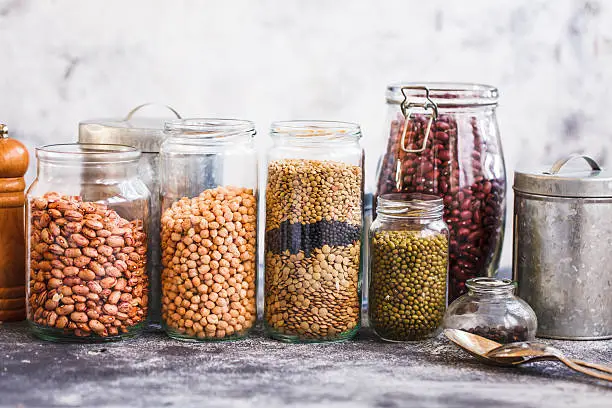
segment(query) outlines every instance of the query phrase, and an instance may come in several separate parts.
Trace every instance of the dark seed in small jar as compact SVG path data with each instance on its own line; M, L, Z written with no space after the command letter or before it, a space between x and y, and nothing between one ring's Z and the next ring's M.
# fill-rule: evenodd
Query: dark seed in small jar
M501 326L493 327L477 326L472 328L464 330L469 332L503 344L515 342L528 341L528 330L526 327L518 326L508 328Z

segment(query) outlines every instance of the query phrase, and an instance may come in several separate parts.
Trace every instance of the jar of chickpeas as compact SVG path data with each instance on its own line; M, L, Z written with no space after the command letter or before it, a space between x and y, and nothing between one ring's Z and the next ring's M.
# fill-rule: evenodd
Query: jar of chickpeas
M252 121L221 119L184 119L167 122L165 128L168 138L160 148L162 213L161 217L162 291L162 324L169 337L185 340L212 341L233 340L245 337L256 322L257 155L253 143L255 129Z

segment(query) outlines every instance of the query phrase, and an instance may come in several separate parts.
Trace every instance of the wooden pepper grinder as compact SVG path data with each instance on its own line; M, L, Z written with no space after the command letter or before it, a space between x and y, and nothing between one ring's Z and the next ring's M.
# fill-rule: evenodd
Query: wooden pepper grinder
M25 319L26 310L25 287L25 226L24 222L25 184L24 176L28 167L29 157L28 152L24 145L16 140L8 138L8 133L6 125L0 124L0 321L15 321Z

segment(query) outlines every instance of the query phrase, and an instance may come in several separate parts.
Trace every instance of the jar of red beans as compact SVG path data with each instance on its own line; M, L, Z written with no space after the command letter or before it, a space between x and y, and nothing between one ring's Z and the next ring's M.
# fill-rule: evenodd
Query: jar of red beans
M437 194L444 199L444 218L450 229L449 252L449 302L466 292L465 282L470 278L492 275L498 267L504 231L506 182L504 161L496 118L498 92L496 88L486 85L439 83L401 83L388 86L387 93L389 136L385 152L380 163L377 184L377 195L398 192Z

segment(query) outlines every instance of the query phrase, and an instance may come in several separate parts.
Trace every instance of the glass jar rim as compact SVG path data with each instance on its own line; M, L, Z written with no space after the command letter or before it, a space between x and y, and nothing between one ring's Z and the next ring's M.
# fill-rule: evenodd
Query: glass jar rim
M496 106L498 101L499 93L497 88L491 85L472 83L428 82L399 82L388 85L386 95L387 103L392 104L401 104L404 100L403 87L407 98L420 99L425 99L426 95L424 88L429 89L429 98L440 108L465 107L488 106ZM413 89L407 89L404 87L410 87Z
M377 206L376 211L381 214L400 217L417 218L442 217L444 206L442 198L434 195L419 193L389 193L378 196L377 201Z
M248 120L238 119L210 118L188 118L184 119L177 119L166 121L164 125L164 132L174 137L189 139L196 139L208 140L217 139L240 136L245 136L254 137L256 133L254 122Z
M350 122L319 120L291 120L287 121L276 121L271 124L271 136L293 138L297 140L310 141L314 142L319 141L331 142L335 141L339 142L356 141L362 137L360 126L356 123Z
M42 146L36 148L36 156L40 161L45 162L67 163L74 162L80 164L115 164L122 163L137 162L141 156L141 151L131 146L114 144L67 143L69 144L54 144Z
M471 290L477 293L497 294L513 293L516 287L516 282L512 280L508 279L502 279L487 277L476 277L478 278L473 278L466 281L466 287Z

